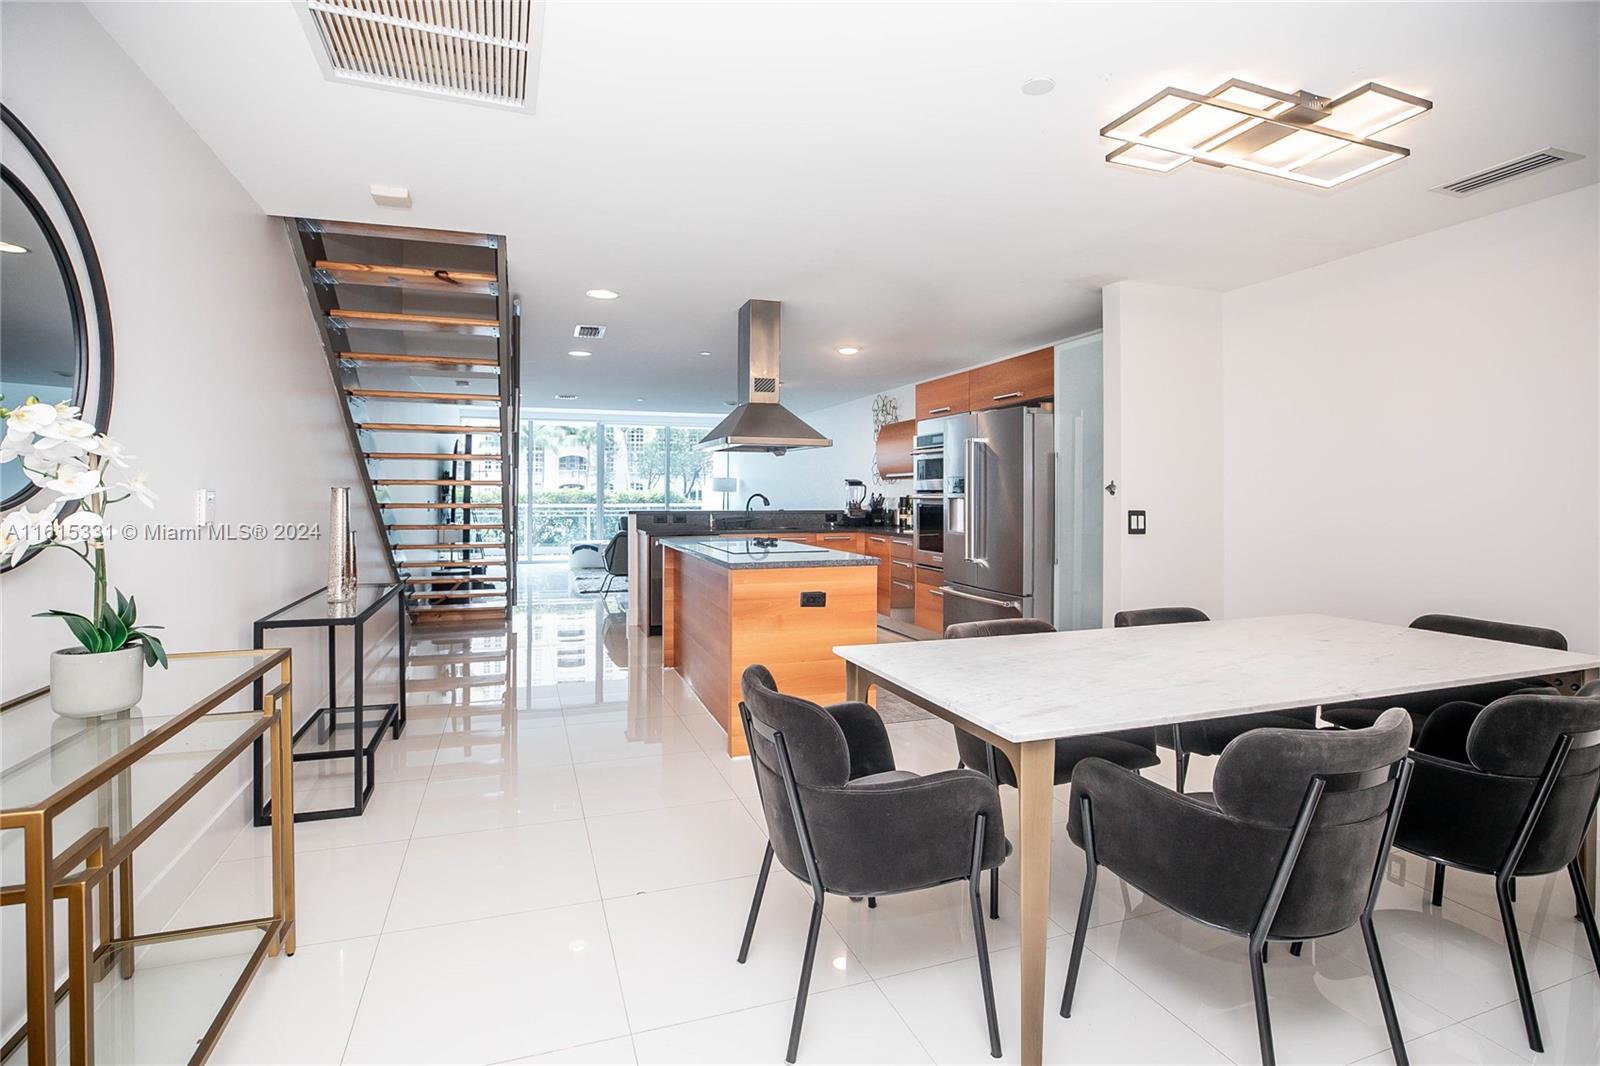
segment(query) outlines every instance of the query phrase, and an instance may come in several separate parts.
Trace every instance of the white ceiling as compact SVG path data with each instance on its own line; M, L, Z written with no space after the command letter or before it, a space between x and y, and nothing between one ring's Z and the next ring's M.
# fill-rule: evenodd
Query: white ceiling
M1231 289L1597 181L1600 136L1600 4L1436 4L552 3L546 7L536 114L522 114L328 82L289 3L91 4L97 16L267 212L506 233L513 288L524 299L526 403L560 407L553 394L578 393L570 407L715 411L734 394L735 311L747 297L784 300L784 401L800 412L1036 346L1098 323L1100 285L1120 279ZM1099 127L1167 84L1205 92L1230 76L1332 96L1372 79L1434 100L1435 110L1383 136L1413 150L1412 158L1331 193L1193 165L1163 177L1106 165ZM1428 191L1442 182L1550 145L1588 158L1462 200ZM375 208L366 191L373 181L408 186L414 209ZM579 345L570 335L578 321L607 324L606 339ZM1059 87L1041 98L1019 92L1028 75L1051 75ZM594 286L623 293L609 304L584 297ZM849 343L864 350L848 360L832 350ZM565 356L575 346L595 351L587 362Z

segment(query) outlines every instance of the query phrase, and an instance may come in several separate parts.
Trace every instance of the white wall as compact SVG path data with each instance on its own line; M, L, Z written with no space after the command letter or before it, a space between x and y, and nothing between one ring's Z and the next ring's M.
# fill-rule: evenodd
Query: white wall
M726 469L741 482L736 499L730 496L730 505L737 509L751 493L760 492L769 497L774 508L801 509L842 508L847 500L846 477L866 481L869 493L883 493L890 504L911 490L910 478L874 483L872 463L875 450L873 427L874 394L800 416L810 425L835 442L831 448L796 451L780 456L757 453L731 453L714 456L712 476L722 476ZM915 419L914 386L907 385L886 392L897 401L901 420Z
M1230 615L1315 610L1401 624L1426 611L1458 613L1559 628L1577 650L1600 649L1600 330L1597 326L1597 186L1591 186L1227 294L1224 391L1225 606Z
M1106 479L1117 483L1117 493L1105 498L1104 615L1107 626L1116 610L1191 605L1219 617L1222 609L1222 297L1220 293L1120 281L1104 291ZM1127 534L1126 511L1147 510L1148 533L1136 536Z
M4 99L50 153L80 204L102 260L113 318L116 364L111 432L135 455L162 499L154 512L124 503L112 515L137 521L192 527L194 490L215 488L218 523L325 523L328 485L359 484L320 347L281 223L265 217L222 165L81 6L8 2L0 7ZM166 645L173 651L247 647L252 619L321 584L325 556L321 542L154 543L142 540L113 546L111 582L139 598L141 620L166 625ZM64 552L51 551L0 578L0 692L9 697L46 683L49 651L71 642L61 624L29 616L48 607L88 609L87 571ZM244 823L244 765L193 800L193 822L161 832L142 851L140 926L156 928ZM21 999L21 908L4 908L4 1025L9 1031ZM318 679L316 641L296 643L297 678ZM355 518L369 548L377 548L365 508ZM296 691L296 707L314 708L322 693ZM373 553L362 562L365 575L381 573L381 557Z

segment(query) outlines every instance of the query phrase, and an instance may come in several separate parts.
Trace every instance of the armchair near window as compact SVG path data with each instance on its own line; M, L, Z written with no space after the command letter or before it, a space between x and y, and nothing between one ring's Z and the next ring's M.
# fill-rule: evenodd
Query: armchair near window
M1406 758L1411 726L1404 712L1395 708L1368 729L1358 731L1257 729L1228 744L1215 770L1215 795L1182 795L1101 760L1089 759L1078 767L1070 796L1069 835L1085 852L1087 869L1060 1014L1070 1017L1099 866L1103 866L1180 914L1247 938L1262 1062L1275 1062L1263 966L1268 941L1298 941L1330 935L1360 923L1395 1058L1403 1066L1407 1060L1371 917L1411 771Z
M1498 699L1484 707L1461 701L1440 706L1429 715L1418 738L1411 795L1396 838L1396 846L1435 863L1434 903L1442 906L1443 870L1447 866L1492 876L1530 1049L1544 1050L1514 913L1513 877L1567 870L1595 964L1600 969L1600 936L1577 856L1600 797L1600 682L1594 682L1574 697L1551 694L1515 694Z
M953 770L922 776L896 769L886 731L872 706L854 701L825 707L778 692L768 669L754 664L742 674L740 713L769 836L738 957L742 964L747 957L774 854L787 871L810 884L814 900L787 1051L788 1063L796 1058L826 893L873 898L966 879L992 1056L1001 1054L983 918L976 888L981 871L999 867L1008 852L997 789L984 775L972 770Z
M1291 729L1316 729L1316 708L1289 710L1219 718L1183 724L1159 731L1156 736L1160 744L1174 749L1176 761L1176 786L1179 793L1184 791L1190 757L1195 754L1206 756L1220 755L1230 742L1252 730L1267 727ZM1167 607L1116 612L1113 623L1116 628L1211 621L1203 611L1187 607ZM1378 718L1375 712L1367 725Z

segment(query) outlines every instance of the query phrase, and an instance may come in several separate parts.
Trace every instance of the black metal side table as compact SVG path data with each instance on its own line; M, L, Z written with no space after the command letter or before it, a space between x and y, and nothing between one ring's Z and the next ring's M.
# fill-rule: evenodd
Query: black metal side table
M324 746L292 753L294 762L350 758L353 775L353 802L347 807L293 812L295 821L311 821L362 815L376 782L375 752L387 732L398 740L406 724L407 616L400 583L359 585L352 600L330 604L322 588L254 622L254 645L262 649L266 630L323 627L327 629L328 705L320 707L292 733L295 745L315 726L319 745L336 744L340 716L348 712L354 733L350 747ZM397 608L399 669L396 703L368 704L364 701L365 663L364 624L392 601ZM340 627L352 628L352 697L350 705L338 704L337 638ZM270 825L271 805L264 792L262 748L259 741L254 745L252 802L255 826Z

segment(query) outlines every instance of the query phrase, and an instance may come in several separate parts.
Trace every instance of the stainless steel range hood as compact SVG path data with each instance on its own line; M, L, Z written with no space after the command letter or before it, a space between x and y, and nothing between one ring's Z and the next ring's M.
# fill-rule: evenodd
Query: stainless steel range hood
M738 359L738 406L698 443L699 450L719 452L764 452L780 455L791 449L830 447L833 443L780 404L780 330L781 302L749 299L739 310Z

